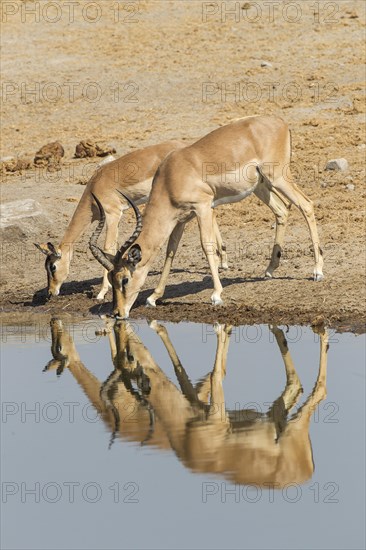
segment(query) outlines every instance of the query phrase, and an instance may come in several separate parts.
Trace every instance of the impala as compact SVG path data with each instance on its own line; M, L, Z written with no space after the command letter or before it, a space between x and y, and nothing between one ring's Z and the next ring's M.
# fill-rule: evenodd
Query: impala
M312 450L309 434L310 422L316 407L326 396L326 380L328 337L324 328L317 329L320 339L320 359L316 382L310 394L291 417L290 413L300 398L302 387L290 354L284 333L276 326L271 327L285 366L286 381L284 390L266 412L242 408L226 410L223 383L226 372L231 326L216 325L216 354L212 370L196 386L191 382L176 352L165 327L153 321L150 325L160 337L172 361L179 388L168 378L127 322L117 322L108 334L110 342L114 369L105 382L101 383L81 362L71 337L63 328L61 320L52 320L52 360L48 364L45 370L68 368L102 417L112 434L111 444L117 437L151 445L160 449L171 449L185 466L196 472L222 475L236 483L281 488L292 483L303 483L312 476L314 469Z
M115 258L108 257L94 244L103 227L103 216L91 239L93 246L92 253L109 272L109 279L115 292L114 313L116 317L127 318L150 269L151 264L165 240L169 237L166 263L158 286L148 300L148 305L155 305L156 299L163 295L170 267L185 225L192 217L197 216L202 247L207 258L213 279L214 290L211 299L213 305L222 305L222 287L218 272L218 250L216 242L213 207L241 200L253 193L266 203L275 214L276 222L275 241L270 262L265 275L270 278L279 264L290 205L295 204L305 217L310 233L315 261L313 277L316 282L323 278L323 262L312 202L296 185L292 180L289 167L291 154L291 144L289 128L282 119L271 116L251 116L218 128L193 144L171 153L160 165L154 178L151 194L145 211L143 228L139 222L133 235L118 251Z
M47 274L48 297L59 295L61 286L68 276L75 243L94 220L99 219L99 211L93 199L93 192L98 195L104 206L107 227L104 248L107 253L116 253L118 225L123 211L130 206L122 202L115 192L115 188L125 191L138 204L142 204L147 201L150 192L153 177L161 161L172 151L184 146L183 142L173 140L128 153L122 157L100 167L91 178L87 185L76 209L59 246L55 247L52 243L34 244L46 257L45 266ZM218 227L215 222L217 245L221 253L222 267L227 268L227 258ZM103 273L103 284L96 299L102 300L110 287L107 276L107 271Z
M115 342L114 334L107 325L107 329L111 350L112 360L115 365L115 369L105 382L101 383L99 379L85 367L76 348L73 337L69 331L65 328L61 319L53 318L50 323L52 341L51 350L53 359L44 367L43 372L55 370L58 377L62 374L64 370L68 369L83 391L98 412L112 434L110 444L114 441L117 430L120 437L133 441L143 441L151 437L151 444L158 445L169 450L169 442L164 432L158 422L153 422L152 414L149 406L144 398L143 392L133 389L132 383L137 379L145 380L141 375L141 368L136 372L132 369L122 372L118 368L126 351L126 347ZM152 434L152 424L155 429ZM124 343L127 338L123 338Z

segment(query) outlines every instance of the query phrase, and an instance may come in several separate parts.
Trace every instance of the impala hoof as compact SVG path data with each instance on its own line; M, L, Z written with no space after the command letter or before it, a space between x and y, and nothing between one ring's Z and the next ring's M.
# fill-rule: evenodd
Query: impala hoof
M314 272L313 277L314 282L319 282L323 280L324 278L324 277L323 273L315 273Z
M223 300L220 298L213 297L212 299L211 297L212 305L215 306L219 306L223 305Z
M221 268L224 270L228 270L229 267L227 263L225 262L224 261L221 265Z
M146 301L146 307L156 307L156 303L154 298L150 297L148 297Z
M271 273L268 271L266 271L264 277L266 279L272 279L273 277L272 273Z

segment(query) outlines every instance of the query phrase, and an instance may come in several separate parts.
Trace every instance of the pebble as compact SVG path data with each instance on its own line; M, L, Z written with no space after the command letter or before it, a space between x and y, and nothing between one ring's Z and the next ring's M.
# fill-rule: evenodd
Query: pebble
M354 191L355 189L355 185L353 184L348 184L345 186L348 191Z
M261 63L261 67L271 67L273 66L272 63L271 63L267 61L262 61Z
M8 156L0 158L0 162L9 162L15 160L15 157L11 156Z
M347 160L343 158L338 158L340 159L333 159L328 161L326 165L326 170L331 170L344 171L348 170L348 162Z

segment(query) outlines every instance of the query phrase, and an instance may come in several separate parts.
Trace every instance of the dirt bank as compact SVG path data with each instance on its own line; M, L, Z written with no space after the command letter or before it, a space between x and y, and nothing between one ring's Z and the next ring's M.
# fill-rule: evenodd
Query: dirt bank
M73 159L76 144L87 139L116 148L118 156L136 148L176 137L192 140L231 120L249 114L279 114L291 125L294 169L300 186L315 203L317 221L325 257L325 281L316 284L309 280L313 267L307 226L297 210L292 209L283 261L273 281L262 280L274 237L272 213L254 197L218 209L218 221L228 248L230 269L222 274L224 306L214 310L209 304L211 285L208 267L201 252L196 223L187 228L163 302L154 310L146 310L142 304L158 279L164 253L156 261L132 315L171 320L213 321L310 323L320 315L333 326L358 326L365 321L365 146L364 57L365 4L359 1L332 2L337 9L331 14L328 2L320 2L319 14L313 14L310 1L299 3L301 14L286 10L285 1L271 14L263 2L247 2L231 17L221 10L239 2L156 1L133 2L137 10L128 12L122 1L118 10L106 8L107 2L99 2L101 13L83 12L84 1L75 8L73 21L61 2L60 19L52 23L55 13L40 13L38 22L24 11L23 2L16 3L19 11L7 15L2 30L3 103L1 156L17 156L30 159L45 144L59 140L65 151L60 170L49 173L45 167L3 174L1 197L3 203L17 199L35 199L45 212L25 233L15 228L3 231L1 297L3 321L25 319L38 314L92 315L107 311L109 304L98 305L93 298L99 285L100 269L88 251L86 234L77 246L70 275L60 297L45 304L46 277L41 256L32 242L49 240L58 244L87 181L99 159ZM324 169L328 159L346 157L350 169L345 172L329 172ZM130 213L121 222L121 241L133 225ZM255 6L262 8L259 16L255 16Z

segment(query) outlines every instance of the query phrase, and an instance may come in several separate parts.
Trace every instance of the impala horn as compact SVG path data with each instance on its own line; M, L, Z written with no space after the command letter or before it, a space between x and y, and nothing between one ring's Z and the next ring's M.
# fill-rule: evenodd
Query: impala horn
M136 219L136 227L133 233L129 239L122 245L116 254L115 259L115 264L118 265L124 254L128 249L136 240L140 234L142 230L142 218L141 214L139 210L133 201L126 195L120 191L116 189L116 191L120 193L127 201L133 209L135 213Z
M104 252L97 246L97 242L105 224L105 214L104 209L101 203L97 197L92 193L92 195L98 207L100 215L100 220L97 226L91 236L89 242L89 247L93 255L96 259L107 271L111 271L114 267L113 263L109 260Z

